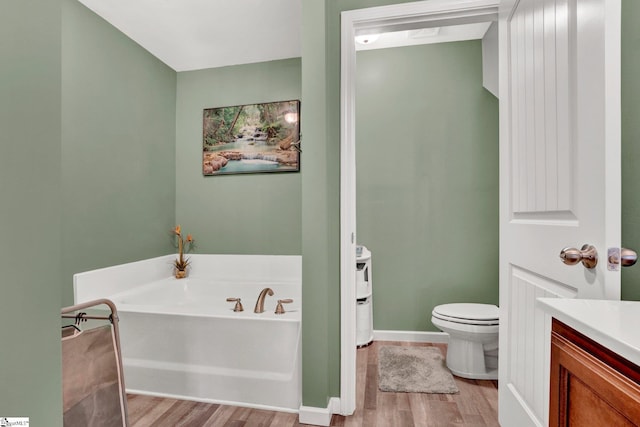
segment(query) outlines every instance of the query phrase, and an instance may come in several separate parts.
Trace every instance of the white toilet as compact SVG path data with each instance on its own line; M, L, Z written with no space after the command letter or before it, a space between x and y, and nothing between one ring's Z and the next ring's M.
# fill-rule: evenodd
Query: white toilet
M449 340L446 359L447 365L453 374L464 378L475 379L487 379L494 380L498 378L498 343L499 315L498 306L487 304L461 303L438 305L432 311L432 324L449 335Z

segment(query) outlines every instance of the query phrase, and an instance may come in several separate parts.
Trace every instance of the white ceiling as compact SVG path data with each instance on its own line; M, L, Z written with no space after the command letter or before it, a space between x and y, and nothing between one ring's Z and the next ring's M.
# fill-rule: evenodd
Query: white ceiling
M267 61L301 56L301 14L302 0L78 0L93 11L176 71L183 71Z
M366 44L356 43L356 51L369 50L398 47L425 44L482 39L492 22L483 22L481 23L459 25L436 28L437 29L429 28L423 30L401 31L385 33L380 34L376 41Z
M301 30L302 0L78 0L83 4L176 71L186 71L291 58L301 57ZM490 23L442 27L436 36L405 31L382 34L376 42L367 45L355 44L358 51L430 43L477 39L483 37Z

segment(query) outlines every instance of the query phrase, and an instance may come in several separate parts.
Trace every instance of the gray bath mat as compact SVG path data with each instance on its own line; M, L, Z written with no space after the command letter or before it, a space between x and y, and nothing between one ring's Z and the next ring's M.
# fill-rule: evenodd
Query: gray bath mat
M445 361L439 349L434 347L381 346L378 353L379 389L383 391L398 392L412 392L450 394L459 392L452 375L446 366Z

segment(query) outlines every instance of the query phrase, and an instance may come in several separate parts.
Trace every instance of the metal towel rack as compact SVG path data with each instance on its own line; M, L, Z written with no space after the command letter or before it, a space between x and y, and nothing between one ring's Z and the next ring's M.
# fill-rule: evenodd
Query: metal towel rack
M117 360L120 378L122 401L123 419L125 426L129 426L128 417L128 413L125 384L124 381L119 329L118 325L119 319L116 306L110 299L98 299L67 307L61 308L61 318L70 319L75 319L74 327L79 330L79 325L84 322L90 319L95 320L103 320L108 321L112 324L115 343L115 349L117 353ZM93 308L103 305L108 306L111 312L110 316L90 315L81 310Z

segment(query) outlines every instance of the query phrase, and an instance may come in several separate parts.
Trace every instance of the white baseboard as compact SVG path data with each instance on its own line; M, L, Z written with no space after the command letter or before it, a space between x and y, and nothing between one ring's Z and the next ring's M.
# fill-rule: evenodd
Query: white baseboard
M416 342L439 343L448 343L448 334L443 332L410 331L400 331L378 330L373 330L373 337L375 341L395 341Z
M297 413L298 409L257 404L216 399L200 398L184 395L165 393L151 392L149 391L126 388L126 393L140 395L158 397L169 399L186 400L190 401L206 403L249 408L272 411L291 413Z
M330 426L332 415L339 412L340 408L340 399L336 397L332 397L329 401L328 406L324 408L300 406L299 411L299 423L303 424L321 426Z

